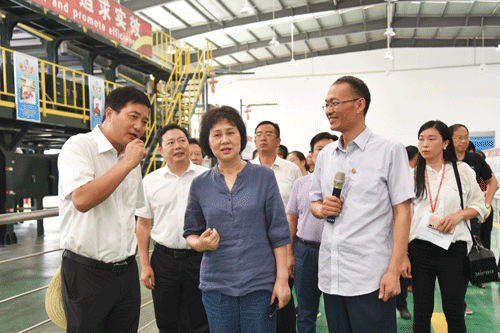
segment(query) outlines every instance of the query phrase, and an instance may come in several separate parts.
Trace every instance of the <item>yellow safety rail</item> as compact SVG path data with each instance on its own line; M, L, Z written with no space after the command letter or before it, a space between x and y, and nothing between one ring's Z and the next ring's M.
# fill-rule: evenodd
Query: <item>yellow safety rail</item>
M155 93L149 97L153 110L145 132L147 145L153 137L156 129L169 123L176 122L190 131L190 122L195 106L194 102L198 100L201 92L202 86L212 69L212 44L208 42L205 49L182 47L178 41L160 31L156 31L156 43L154 47L154 55L159 58L162 66L171 68L172 72L165 86L165 94ZM81 119L84 124L90 120L90 110L85 97L88 89L87 85L89 74L67 68L38 58L40 73L40 111L42 116L53 115ZM11 99L16 96L13 82L7 82L15 79L7 77L7 65L12 58L14 51L0 46L2 71L0 96L7 96ZM105 79L106 94L117 87L123 86ZM0 100L0 105L15 108L15 103L4 98ZM155 158L159 145L157 145L151 162L148 166L147 173L151 168L156 169ZM192 75L183 93L180 92L181 83L187 81L187 75ZM197 56L196 66L191 65L191 53L192 49ZM159 118L162 124L157 123Z
M89 75L82 72L70 69L38 58L40 77L40 94L39 98L41 115L45 117L49 114L79 119L84 123L90 120L90 107L86 105L86 101L85 97L88 89L85 82L88 82ZM12 91L8 91L7 79L13 80L15 78L7 78L7 57L13 57L14 51L6 48L0 47L2 55L2 87L0 95L10 96L15 97L15 91L14 84L12 84ZM117 87L121 87L122 85L109 81L105 80L106 94ZM0 100L0 105L11 107L15 107L15 103L2 100ZM71 109L71 111L55 109L59 107Z
M196 48L198 61L194 69L189 69L193 74L192 78L184 93L182 103L185 106L179 114L179 123L187 127L189 132L191 131L191 118L195 107L194 102L198 100L202 90L202 85L208 77L209 73L213 69L212 64L212 56L213 44L207 41L205 49L201 50Z
M190 55L193 48L186 47L181 54L178 54L173 64L173 71L165 87L166 96L162 96L157 99L161 102L162 126L170 123L176 122L181 126L186 127L190 133L191 119L195 106L194 102L198 100L202 90L202 86L212 69L212 44L207 41L206 48L202 50L195 48L198 61L193 69L191 65ZM159 147L158 143L146 170L146 174L157 169L157 165L155 157ZM186 87L183 94L179 90L182 81L192 72L192 77ZM175 113L177 109L177 118ZM166 163L164 160L162 166Z
M169 67L169 65L174 65L177 55L182 54L182 50L181 43L172 37L163 32L157 29L154 33L156 43L153 47L153 55L160 59L160 63L162 67Z

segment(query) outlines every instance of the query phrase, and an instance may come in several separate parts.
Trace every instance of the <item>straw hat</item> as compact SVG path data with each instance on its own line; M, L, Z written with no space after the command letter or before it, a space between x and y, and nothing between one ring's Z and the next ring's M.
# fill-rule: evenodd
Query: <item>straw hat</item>
M46 311L50 319L61 328L66 329L67 327L67 323L63 306L62 290L61 281L61 267L59 267L48 287L46 295L45 302Z

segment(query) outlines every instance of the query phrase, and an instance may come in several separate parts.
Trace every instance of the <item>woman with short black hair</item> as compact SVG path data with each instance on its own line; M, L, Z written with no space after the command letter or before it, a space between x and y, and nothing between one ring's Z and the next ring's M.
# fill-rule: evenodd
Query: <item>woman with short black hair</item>
M240 153L246 146L246 128L238 112L231 107L223 106L208 111L201 120L200 142L207 155L216 157L218 162L212 169L194 179L190 190L185 217L184 236L191 247L200 252L204 252L200 274L200 288L211 332L276 332L276 321L273 309L285 307L290 298L286 257L287 245L291 242L289 229L277 182L273 171L267 167L246 162L240 158Z

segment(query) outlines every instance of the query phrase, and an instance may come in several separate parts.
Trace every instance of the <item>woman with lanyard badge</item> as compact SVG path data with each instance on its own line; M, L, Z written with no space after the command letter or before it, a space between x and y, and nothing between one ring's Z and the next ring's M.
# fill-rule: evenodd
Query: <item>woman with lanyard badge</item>
M459 333L466 332L463 307L466 290L467 256L473 243L467 225L469 219L486 213L484 198L475 178L475 172L465 163L457 162L455 151L449 128L442 122L437 120L425 123L420 129L418 135L418 145L420 154L416 168L412 172L416 194L416 198L412 204L412 217L410 233L409 254L404 260L402 275L406 278L413 278L414 312L413 329L415 333L431 332L430 325L434 304L434 295L435 281L437 276L441 292L443 308L448 325L448 332ZM461 201L453 166L456 162L463 191L464 210L461 207Z

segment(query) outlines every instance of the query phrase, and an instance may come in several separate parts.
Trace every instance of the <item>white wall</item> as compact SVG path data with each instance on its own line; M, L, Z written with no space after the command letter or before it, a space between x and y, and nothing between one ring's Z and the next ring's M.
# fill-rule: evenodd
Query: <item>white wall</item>
M394 49L394 63L384 59L386 50L377 50L299 60L301 56L295 56L299 66L293 68L286 63L253 69L255 75L219 76L215 94L209 94L210 104L229 105L239 110L240 98L245 103L278 103L278 106L254 106L247 124L248 133L252 135L257 124L263 120L270 120L278 123L281 128L282 143L292 150L309 151L309 141L316 133L329 130L329 124L321 107L331 84L340 76L353 75L365 81L371 91L372 101L367 117L367 124L374 132L398 139L405 145L416 144L419 127L428 120L439 119L450 125L454 123L464 123L472 131L496 131L496 137L500 137L499 89L500 85L500 53L495 52L495 48L478 49L470 48L421 48L417 49ZM485 72L478 68L484 57L487 68ZM392 67L392 74L386 77L386 70ZM495 147L500 147L498 138Z

